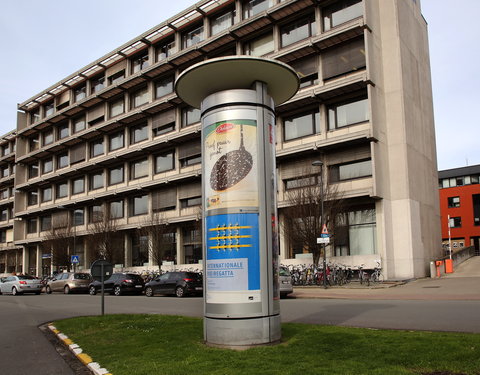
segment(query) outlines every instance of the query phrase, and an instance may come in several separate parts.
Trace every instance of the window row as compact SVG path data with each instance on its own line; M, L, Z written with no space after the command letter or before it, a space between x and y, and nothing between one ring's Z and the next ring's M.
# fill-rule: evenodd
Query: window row
M172 149L152 156L153 165L151 165L149 156L133 161L128 164L129 179L132 180L172 170L176 168L176 158L181 168L201 163L201 148L198 140L183 143L176 150ZM42 175L53 172L55 163L55 172L78 162L85 160L86 148L86 144L81 144L81 148L75 148L70 151L70 156L67 151L59 154L54 158L50 157L42 160L40 163L36 162L28 165L28 178L34 178L40 176L40 168ZM106 184L113 185L124 182L125 176L125 165L121 164L116 167L108 169L106 172L102 170L94 174L90 174L89 181L90 190L97 189L103 187L105 183L105 174L108 178ZM89 150L91 158L104 154L104 148L103 141L92 141L89 145ZM118 136L110 139L109 145L111 146L110 150L115 150L122 147L122 137ZM84 192L84 182L78 189L74 188L77 184L72 184L72 194L76 194ZM84 180L84 176L79 179Z
M461 176L450 178L446 178L440 179L439 184L439 188L447 188L466 185L475 184L479 184L480 179L480 175L469 175L467 176Z
M125 61L118 64L121 68L107 76L104 72L93 77L73 88L64 92L41 106L30 112L30 124L37 122L42 118L47 117L69 106L71 102L79 102L89 95L94 94L109 85L115 85L127 76L127 72L134 74L148 67L154 62L160 62L179 50L175 35L165 38L152 49L154 56L150 56L149 50L145 49ZM236 11L233 5L208 16L209 21L195 24L180 34L180 47L184 49L188 48L231 27L236 20ZM341 0L321 9L322 19L322 28L324 32L344 23L363 15L363 5L362 0ZM313 13L295 20L279 25L280 35L280 45L284 47L311 36L317 34L315 17ZM245 48L245 53L261 56L273 50L273 34L271 41L267 35L248 42ZM243 20L252 17L264 11L273 5L273 0L244 0L242 6ZM140 93L139 101L147 100ZM208 30L204 24L209 24Z
M53 228L57 229L72 226L80 226L89 223L94 223L102 221L120 219L126 216L133 217L147 214L151 212L160 212L177 208L177 204L182 208L195 207L201 205L200 185L198 184L185 189L178 189L178 194L176 188L165 189L161 191L155 191L150 194L144 194L133 196L128 198L115 200L66 211L31 218L27 220L27 233L31 234L40 231L47 231Z
M328 166L328 172L329 182L333 183L369 177L372 177L372 166L371 159L364 160L358 160L346 163L331 165ZM319 183L319 175L310 175L308 176L304 176L284 179L285 190L297 189L310 186L317 186Z
M30 153L40 149L40 145L44 147L66 138L71 134L84 130L86 126L85 116L81 116L71 120L71 125L67 122L58 125L48 129L39 134L28 137L28 149ZM172 109L160 113L152 117L152 136L154 137L175 130L176 126L176 110ZM129 128L129 144L134 144L149 139L148 128L148 120L145 120ZM181 109L180 114L180 125L182 129L200 122L200 110L192 107L186 107ZM118 149L125 146L124 140L125 136L124 132L120 131L108 137L110 151ZM120 109L116 101L110 103L117 116ZM102 145L101 152L104 153ZM98 142L103 143L103 139ZM69 132L71 127L72 133Z
M362 97L345 102L326 106L328 129L333 130L365 122L369 120L369 112L368 99ZM284 118L283 140L287 141L320 133L320 117L319 110L317 109L308 112L304 112L294 116Z

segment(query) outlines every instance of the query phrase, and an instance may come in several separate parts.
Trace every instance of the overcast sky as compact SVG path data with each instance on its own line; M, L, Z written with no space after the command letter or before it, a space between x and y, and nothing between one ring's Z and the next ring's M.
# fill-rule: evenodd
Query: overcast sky
M130 0L49 0L45 1L31 0L3 0L0 16L0 45L2 49L0 64L0 136L16 128L16 104L26 100L116 48L195 3L193 0L141 0L134 2ZM437 145L438 166L440 170L480 164L480 121L473 111L480 103L478 66L480 59L480 49L478 39L480 28L479 18L480 0L458 0L459 12L453 11L451 0L421 0L423 14L428 23L429 33Z

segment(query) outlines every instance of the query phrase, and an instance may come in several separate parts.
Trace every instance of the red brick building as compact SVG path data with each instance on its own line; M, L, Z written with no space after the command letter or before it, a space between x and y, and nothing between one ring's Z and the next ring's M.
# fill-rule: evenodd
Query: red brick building
M471 166L440 171L439 172L440 204L442 233L442 241L445 249L448 249L449 238L448 227L448 216L450 216L450 233L453 251L459 248L467 246L474 246L478 254L480 251L480 165Z

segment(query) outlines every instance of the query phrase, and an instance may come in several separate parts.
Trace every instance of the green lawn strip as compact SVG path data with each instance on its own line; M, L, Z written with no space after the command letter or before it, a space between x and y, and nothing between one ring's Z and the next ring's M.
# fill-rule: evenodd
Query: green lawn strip
M103 317L80 317L54 322L55 326L75 342L96 361L115 375L185 375L190 374L201 375L290 374L294 375L325 374L354 375L371 374L423 374L443 371L475 375L480 374L480 334L380 330L287 323L282 324L282 344L258 347L243 351L235 351L208 347L203 344L202 319L176 316L152 315L108 315Z

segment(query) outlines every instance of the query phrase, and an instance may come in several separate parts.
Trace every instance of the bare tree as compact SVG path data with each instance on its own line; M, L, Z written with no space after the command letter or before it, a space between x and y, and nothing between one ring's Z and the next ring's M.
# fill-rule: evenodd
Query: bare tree
M53 221L50 229L41 245L44 250L51 252L52 256L52 263L56 266L63 266L67 267L67 271L70 271L71 264L70 259L70 255L73 254L73 245L74 239L73 228L67 217L69 216L63 216Z
M92 251L94 259L105 259L113 264L124 263L124 248L123 235L118 229L117 220L107 213L102 214L96 213L94 218L94 222L89 225L87 238L88 246Z
M320 247L317 243L317 238L322 234L321 205L322 198L320 182L320 175L315 171L308 167L303 169L301 176L296 179L290 181L291 185L289 190L286 191L285 197L288 207L283 209L284 218L282 228L283 232L289 243L299 245L307 249L313 254L313 261L316 265L322 255ZM333 248L335 239L336 229L336 222L335 218L344 210L344 203L343 194L338 191L337 185L327 184L323 177L323 207L324 217L323 224L326 224L330 235L333 235L330 246Z
M163 212L155 212L150 216L146 217L140 228L138 230L139 235L148 237L148 241L142 243L146 248L148 255L159 268L160 273L161 271L162 263L165 258L165 254L170 250L175 241L175 236L176 234L175 229L170 226Z

